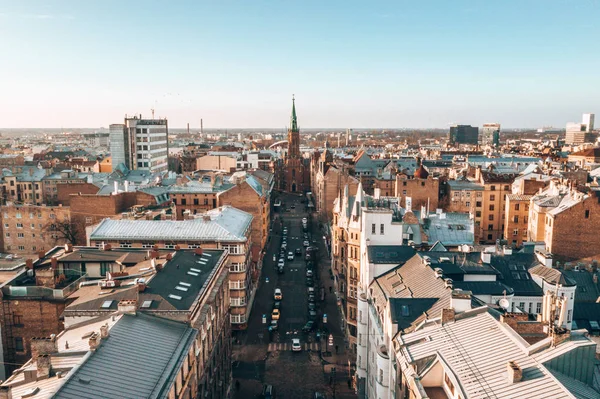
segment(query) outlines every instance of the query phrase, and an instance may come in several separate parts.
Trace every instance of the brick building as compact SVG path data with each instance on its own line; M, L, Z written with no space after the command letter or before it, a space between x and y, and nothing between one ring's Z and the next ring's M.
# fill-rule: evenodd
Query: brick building
M530 201L533 195L507 194L506 199L505 210L506 214L505 219L504 238L515 247L521 247L523 242L528 240L529 211Z
M395 196L399 198L401 207L407 207L406 200L407 197L411 198L411 209L420 209L421 206L429 207L429 209L434 209L438 208L439 200L439 179L432 177L421 164L412 177L403 173L398 173L396 177Z
M110 245L114 248L144 248L173 249L182 248L227 249L229 253L230 274L229 281L231 304L231 322L234 329L246 329L248 319L255 293L258 271L252 262L250 254L252 215L229 206L208 211L196 218L181 221L173 220L121 220L105 219L93 229L88 228L88 245L95 246Z
M479 237L483 243L495 243L497 239L502 239L505 229L506 207L506 195L511 194L511 186L516 176L513 174L503 174L486 171L482 171L481 167L476 168L475 180L485 188L482 195L482 216L481 216Z
M0 208L0 214L2 219L0 228L1 234L1 244L2 252L14 253L22 255L31 254L36 254L40 251L49 250L55 246L71 242L74 237L71 230L71 213L69 207L57 206L18 205L8 204Z
M183 220L185 211L192 215L207 211L218 207L218 193L233 188L233 184L225 180L224 174L213 173L200 177L199 181L190 181L185 184L173 186L167 188L172 202L175 207L177 220Z
M56 184L57 192L56 202L65 206L70 206L70 196L73 194L88 194L93 195L98 193L100 189L97 185L91 183L85 182L73 182L75 183L63 184Z
M40 167L28 166L20 166L15 168L2 170L1 191L2 189L2 203L12 202L36 204L40 204L45 203L43 187L43 179L46 175L47 171Z
M289 192L298 192L303 193L310 190L310 160L303 158L300 152L300 139L295 106L295 100L293 97L293 104L290 125L288 132L288 149L283 163L279 165L280 170L279 173L281 177L279 180L281 190Z

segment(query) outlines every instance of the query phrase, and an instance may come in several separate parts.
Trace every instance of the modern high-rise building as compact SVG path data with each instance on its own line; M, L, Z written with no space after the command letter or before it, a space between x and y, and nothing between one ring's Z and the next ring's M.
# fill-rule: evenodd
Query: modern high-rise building
M450 144L478 144L479 135L479 131L478 127L474 127L470 125L454 125L450 127L449 140Z
M566 130L565 143L571 145L576 145L595 141L596 136L593 132L595 115L590 113L586 114L583 114L582 123L567 123Z
M116 124L110 125L110 148L112 159L113 168L122 163L131 170L137 169L144 170L148 170L152 173L166 171L168 168L168 124L167 119L142 119L141 115L138 117L137 115L132 117L125 116L125 124Z
M481 144L484 145L499 146L499 141L500 129L501 125L498 123L485 123L482 129L481 140Z

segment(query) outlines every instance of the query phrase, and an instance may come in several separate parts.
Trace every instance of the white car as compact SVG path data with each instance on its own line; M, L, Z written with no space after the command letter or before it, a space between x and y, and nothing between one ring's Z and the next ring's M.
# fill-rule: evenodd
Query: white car
M287 259L290 260L294 260L294 253L292 252L288 252Z
M279 258L278 267L284 267L285 265L284 259L280 259Z
M276 288L274 292L274 300L278 301L282 300L282 292L280 288Z
M297 351L301 351L302 349L299 339L294 338L293 340L292 338L292 351L297 352Z
M302 221L303 224L306 224L307 222L307 218L303 218Z
M306 241L306 239L303 243L304 248L305 247L309 247L310 245L309 241Z

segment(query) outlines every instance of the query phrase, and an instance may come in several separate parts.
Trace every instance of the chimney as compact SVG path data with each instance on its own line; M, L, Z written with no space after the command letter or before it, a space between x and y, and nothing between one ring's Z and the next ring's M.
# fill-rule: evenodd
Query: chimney
M165 258L167 261L173 260L172 259L173 256L172 253L168 253Z
M196 256L201 256L203 253L203 248L196 248L195 251L194 250Z
M29 269L33 269L33 259L26 259L26 268Z
M449 309L442 309L441 319L442 325L448 324L450 322L454 322L455 320L455 309L451 308L447 308Z
M46 252L42 250L38 252L38 259L43 259L45 256Z
M64 247L64 249L65 253L69 253L73 252L73 248L72 244L68 243L66 243Z
M58 261L57 257L53 256L51 259L51 266L52 270L56 270L58 265Z
M109 336L109 332L108 323L106 323L100 327L100 335L101 339L107 339Z
M471 301L472 291L465 291L457 289L453 289L451 297L451 306L455 311L457 313L461 313L471 309Z
M114 195L118 194L118 181L114 181L114 189L113 193Z
M119 301L118 306L118 312L125 314L134 315L136 314L137 306L137 301L134 299L130 300L123 300Z
M481 252L481 261L486 264L488 264L491 262L491 258L492 254L489 252L487 247L485 250Z
M158 250L152 250L150 253L150 258L153 259L158 259L160 256L160 254Z
M38 356L36 360L37 376L37 380L48 378L50 376L51 366L51 359L50 355L45 354L47 355L38 355Z
M112 249L111 245L106 243L102 243L102 250L105 251L110 251Z
M129 181L125 180L124 184L124 188L125 192L128 192L129 190Z
M95 351L96 350L100 343L100 335L98 332L94 332L89 338L88 342L89 344L89 348L91 351Z
M0 399L13 399L12 392L12 387L10 386L0 386Z
M509 383L512 384L518 382L522 380L522 369L518 366L516 362L510 360L507 364L507 370Z
M50 355L58 353L58 343L56 339L56 335L53 334L49 337L35 337L31 339L31 350L32 358L36 358L40 355Z
M379 187L375 187L377 188L374 188L374 199L380 199L381 193L381 189Z

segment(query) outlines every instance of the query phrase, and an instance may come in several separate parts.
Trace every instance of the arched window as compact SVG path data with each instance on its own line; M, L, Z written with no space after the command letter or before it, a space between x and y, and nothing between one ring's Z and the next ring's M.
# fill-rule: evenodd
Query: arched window
M295 177L296 176L296 172L295 169L292 169L292 177Z

